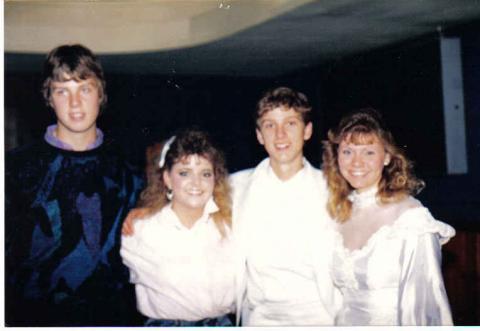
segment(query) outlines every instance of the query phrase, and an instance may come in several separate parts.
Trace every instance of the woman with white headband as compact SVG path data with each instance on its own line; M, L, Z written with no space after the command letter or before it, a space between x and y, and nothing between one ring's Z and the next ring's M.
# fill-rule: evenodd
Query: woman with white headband
M147 186L141 195L139 205L149 212L145 221L134 223L134 236L122 236L121 257L130 270L130 281L135 284L138 310L147 317L146 326L233 326L230 316L234 309L234 279L233 250L231 236L231 205L227 175L224 159L220 151L214 147L206 134L196 130L186 130L168 140L163 147L155 170L147 168L149 176Z

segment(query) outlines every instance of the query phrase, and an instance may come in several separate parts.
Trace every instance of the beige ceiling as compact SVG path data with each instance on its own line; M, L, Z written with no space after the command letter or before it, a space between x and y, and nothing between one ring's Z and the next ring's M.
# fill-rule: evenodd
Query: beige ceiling
M66 43L82 43L101 56L101 60L107 72L165 75L216 75L239 76L278 76L294 71L307 69L329 61L421 38L436 41L440 35L438 31L448 31L453 27L473 23L474 29L480 34L480 0L223 0L61 0L6 0L4 10L5 72L25 72L40 71L46 53L54 47Z
M193 46L217 40L265 21L306 3L312 0L187 0L125 1L49 0L7 0L4 7L5 21L5 48L6 52L31 53L45 53L57 45L67 43L81 43L87 45L98 53L130 53L171 49Z

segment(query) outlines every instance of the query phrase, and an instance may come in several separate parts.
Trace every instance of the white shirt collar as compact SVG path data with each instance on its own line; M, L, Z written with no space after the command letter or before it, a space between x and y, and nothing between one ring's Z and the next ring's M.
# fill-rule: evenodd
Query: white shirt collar
M210 218L210 214L217 212L219 209L212 196L207 202L204 209L202 216L196 221L194 225L190 230L194 228L199 224L204 223L208 223ZM165 211L168 215L167 219L169 223L179 229L187 229L181 222L179 218L172 208L172 204L171 202L164 207Z
M270 160L271 159L267 158L261 161L258 166L254 169L253 177L263 176L265 177L281 183L288 183L295 182L299 179L304 178L305 174L312 170L312 166L305 157L303 157L302 160L303 167L291 178L286 181L281 181L275 173L272 168L270 164Z

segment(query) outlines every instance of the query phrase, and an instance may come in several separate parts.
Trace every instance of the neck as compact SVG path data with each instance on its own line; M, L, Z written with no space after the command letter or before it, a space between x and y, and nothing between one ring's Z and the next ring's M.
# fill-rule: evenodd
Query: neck
M303 158L301 158L294 162L286 164L280 164L270 161L270 165L272 168L275 174L280 180L285 181L289 180L291 178L297 174L303 167Z
M376 186L373 186L361 189L357 189L354 191L358 194L363 194L365 193L366 195L370 193L370 194L376 194L378 190L378 185L374 185ZM369 193L367 193L368 191Z
M177 205L176 205L174 201L172 204L172 208L175 213L178 217L180 221L183 225L189 229L192 228L195 223L200 219L203 214L203 208L199 209L183 208Z
M57 127L57 128L54 132L55 137L67 144L71 146L74 151L83 151L87 150L88 146L92 145L95 141L97 137L96 131L96 127L91 128L94 130L88 130L87 132L77 133L72 134L70 132L67 134Z

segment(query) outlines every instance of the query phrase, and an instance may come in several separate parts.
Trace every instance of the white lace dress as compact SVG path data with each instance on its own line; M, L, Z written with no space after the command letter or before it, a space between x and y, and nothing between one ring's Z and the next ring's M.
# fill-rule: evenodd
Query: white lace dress
M410 197L402 202L383 206L378 205L375 200L375 192L370 191L365 194L353 194L354 211L352 221L356 211L361 210L369 216L377 218L394 218L382 220L382 224L361 249L349 250L344 246L342 233L336 233L332 270L334 282L343 294L343 305L336 317L335 325L452 325L451 314L441 272L441 245L447 242L455 233L454 229L447 224L435 220L427 209L416 200Z

